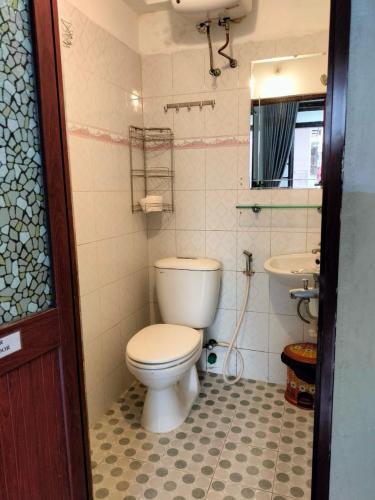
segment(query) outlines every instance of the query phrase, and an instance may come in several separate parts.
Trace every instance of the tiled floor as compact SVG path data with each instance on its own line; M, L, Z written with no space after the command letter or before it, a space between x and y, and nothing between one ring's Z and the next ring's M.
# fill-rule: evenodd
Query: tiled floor
M274 384L245 380L233 386L226 385L220 375L204 374L201 381L201 393L189 416L181 427L167 434L154 434L144 431L139 424L145 389L138 384L134 385L112 408L92 430L91 437L95 498L130 500L146 499L175 500L193 499L224 500L252 499L259 500L310 499L310 488L313 418L313 412L299 410L283 400L283 387Z

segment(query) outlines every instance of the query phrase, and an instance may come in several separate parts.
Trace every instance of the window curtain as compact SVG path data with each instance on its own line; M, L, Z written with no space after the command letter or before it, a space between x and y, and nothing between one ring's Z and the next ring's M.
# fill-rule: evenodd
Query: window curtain
M254 122L254 132L257 138L257 146L254 152L256 157L258 180L262 179L262 187L278 187L286 165L292 146L298 110L298 101L291 101L272 104L260 105L258 109L257 118Z

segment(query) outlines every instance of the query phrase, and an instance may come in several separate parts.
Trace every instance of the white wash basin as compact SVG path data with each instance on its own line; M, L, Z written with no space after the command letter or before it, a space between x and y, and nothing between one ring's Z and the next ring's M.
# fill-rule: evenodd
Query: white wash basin
M297 254L292 254L276 256L269 258L264 264L265 270L271 275L290 288L295 288L302 287L302 279L308 279L310 288L314 286L313 273L320 274L320 266L315 262L319 257L319 255L311 253L299 253Z

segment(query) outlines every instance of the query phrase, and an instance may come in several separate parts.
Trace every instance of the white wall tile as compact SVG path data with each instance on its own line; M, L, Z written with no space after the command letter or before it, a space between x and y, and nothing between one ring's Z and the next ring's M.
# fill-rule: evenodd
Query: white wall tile
M268 348L269 342L268 338L269 322L269 315L266 313L262 313L246 312L244 318L237 341L237 348L268 352ZM239 321L240 313L238 310L237 317Z
M206 231L205 235L206 241L206 256L210 258L215 258L221 262L224 270L236 270L236 231Z
M191 92L199 92L204 90L204 76L206 67L205 66L205 52L202 50L188 50L184 51L179 51L173 54L173 92L176 94L183 94Z
M205 189L205 149L176 149L174 154L175 168L175 190L201 190Z
M281 362L280 354L269 353L269 383L273 383L286 385L287 375L287 369L286 365Z
M100 299L100 295L98 290L94 291L82 296L80 300L81 310L81 318L82 326L83 342L85 346L101 334L102 330L101 318Z
M132 272L138 271L145 268L148 263L148 246L147 233L143 231L140 231L132 234L134 249L134 260L132 268Z
M171 110L167 113L173 115L173 122L174 134L176 139L193 138L199 138L205 136L206 124L205 108L201 109L198 107L194 107L189 110L187 108L183 108L178 111ZM174 103L185 102L191 102L200 101L206 99L206 94L184 94L182 95L176 95L172 98Z
M207 340L213 338L218 341L223 341L227 342L230 340L235 328L236 324L236 311L227 309L218 309L215 318L214 323L207 330Z
M117 398L121 395L128 386L125 380L125 374L129 373L126 368L125 364L120 364L122 365L117 366L113 371L105 375L103 383L105 390L104 398L105 402L105 406L108 408L113 402Z
M251 252L253 255L252 269L258 272L264 272L264 262L271 256L271 234L268 232L251 231L237 232L237 270L241 271L245 270L247 257L243 253L244 250Z
M319 232L307 233L306 250L309 251L319 248L319 246L321 242L321 235L320 230Z
M257 273L251 277L249 298L247 302L246 310L253 312L268 312L269 308L269 278L267 273ZM241 272L237 272L237 310L240 310L241 306L242 306L245 289L246 279L245 275Z
M134 289L134 284L136 272L123 278L116 282L118 298L119 316L120 320L128 316L138 310L143 305L143 301L136 297Z
M86 392L96 392L99 387L104 376L104 372L102 356L102 339L100 336L84 346L84 364L85 372Z
M206 354L207 358L210 353L213 352L217 357L215 364L211 364L207 362L207 370L213 373L218 373L222 374L223 372L224 360L228 349L218 346L213 351L207 351ZM233 351L229 359L228 368L226 373L231 376L237 376L237 362L236 355Z
M274 277L270 277L270 296L269 309L270 313L280 314L284 314L293 316L297 314L297 301L290 298L289 294L288 289L284 284L280 282Z
M96 242L97 252L97 272L99 280L99 287L115 281L118 280L119 276L118 272L120 265L120 256L118 250L119 238L111 238Z
M97 260L97 248L96 243L89 243L91 244L81 245L77 247L78 272L79 276L79 280L80 294L84 295L93 291L97 289L99 285L98 273L97 271L98 267Z
M159 259L174 256L176 256L176 242L175 231L169 230L165 230L155 231L153 230L148 232L149 256L149 265L152 266Z
M167 96L165 97L152 97L143 99L143 111L144 127L160 127L173 128L173 111L168 111L167 114L164 110L164 106L168 103L172 102L172 96Z
M323 190L319 188L320 189L310 189L308 192L308 198L309 204L312 204L317 205L322 204Z
M271 232L271 255L275 256L280 255L294 253L305 252L306 248L306 232Z
M236 181L237 173L237 147L224 147L222 148L208 148L206 154L206 189L209 190L232 189L236 189L237 179Z
M236 309L236 271L223 271L222 274L220 294L219 301L219 308L228 309Z
M250 89L242 89L237 92L238 96L238 100L239 112L238 117L239 121L238 130L238 135L249 136L250 132L251 103Z
M216 102L214 110L210 107L206 107L206 135L211 137L216 136L225 136L238 135L238 97L237 93L229 91L224 91L206 95L208 99L215 99Z
M305 189L270 189L271 196L271 200L273 204L283 204L294 205L307 204L308 202L309 190Z
M91 192L74 192L73 197L74 225L77 245L79 245L91 242L96 240L95 213L95 195Z
M176 236L177 256L182 257L182 256L189 257L201 257L205 255L205 231L181 231L176 231Z
M297 316L293 316L270 314L269 341L269 351L273 353L281 353L286 345L304 341L303 340L303 323Z
M119 365L123 363L124 359L124 352L122 348L122 344L121 327L119 323L112 328L106 331L103 335L102 354L103 366L104 374L107 375L114 371Z
M264 59L272 59L276 53L276 45L275 40L264 40L260 42L247 42L240 45L238 49L239 65L239 88L246 88L250 86L251 66L252 61Z
M246 144L238 147L238 151L237 155L238 159L237 170L237 188L243 190L249 191L250 185L250 155L249 146L250 145Z
M125 352L126 346L128 342L134 335L137 331L137 322L136 313L134 313L124 318L121 322L121 327L122 347L124 354Z
M205 191L178 191L175 193L176 203L176 229L181 230L205 230Z
M307 212L308 216L307 227L309 231L311 231L315 230L320 232L321 226L321 222L322 218L321 213L319 213L317 209L308 209Z
M91 160L91 146L96 141L89 141L80 137L70 136L68 139L69 149L70 167L72 190L75 191L92 191L94 188L93 172Z
M167 229L176 229L176 214L172 212L157 212L155 213L151 213L147 215L147 226L148 230Z
M143 97L149 97L170 95L172 92L172 58L170 54L157 54L152 56L144 55L142 58L142 91Z
M106 285L100 288L100 306L102 317L103 332L115 326L119 322L121 318L120 305L120 300L119 293L118 282L114 282Z
M206 191L206 230L234 230L236 226L236 207L237 192L234 190L217 190L213 191Z
M303 208L290 209L276 208L271 210L272 228L277 229L277 228L286 229L294 229L298 230L305 229L307 225L307 209Z
M239 230L243 231L250 230L270 230L271 224L271 210L267 209L262 209L261 212L255 213L250 209L238 209L237 212ZM269 190L241 189L238 192L238 204L240 205L271 204L271 194Z
M243 377L249 379L265 381L269 380L268 379L268 353L241 349L241 353L244 359L244 368Z

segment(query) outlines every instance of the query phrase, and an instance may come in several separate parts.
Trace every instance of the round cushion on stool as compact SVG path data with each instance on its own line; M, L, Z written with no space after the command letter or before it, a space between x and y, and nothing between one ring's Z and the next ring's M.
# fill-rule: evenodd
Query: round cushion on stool
M288 369L287 374L287 385L285 393L285 399L292 404L301 408L310 409L314 409L315 383L317 348L316 344L310 343L298 343L286 346L281 356L282 362L287 365Z

